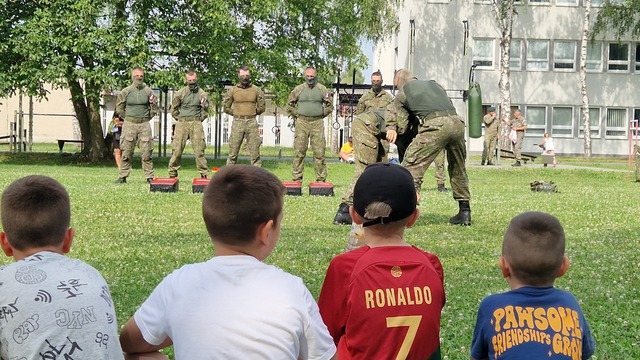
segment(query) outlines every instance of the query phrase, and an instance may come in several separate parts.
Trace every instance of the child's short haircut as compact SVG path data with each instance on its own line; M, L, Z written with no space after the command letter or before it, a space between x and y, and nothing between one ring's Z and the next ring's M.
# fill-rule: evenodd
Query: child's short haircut
M209 234L212 239L230 245L242 245L252 242L260 225L270 220L277 222L283 207L284 196L286 189L280 180L274 175L268 171L259 167L244 165L229 165L221 168L213 177L205 189L203 196L203 217Z
M408 218L416 210L417 200L416 190L411 173L402 166L388 163L376 163L368 166L358 179L354 188L353 204L355 212L363 218L363 227L379 224L387 224Z
M563 228L558 219L551 215L539 212L527 212L514 217L511 221L504 237L502 254L510 264L512 274L527 285L538 286L553 283L563 262L565 250L565 236Z
M33 175L18 179L8 186L2 194L1 203L1 216L3 229L12 247L21 251L31 248L44 247L56 245L62 242L69 227L71 210L69 196L66 190L58 181L46 176Z

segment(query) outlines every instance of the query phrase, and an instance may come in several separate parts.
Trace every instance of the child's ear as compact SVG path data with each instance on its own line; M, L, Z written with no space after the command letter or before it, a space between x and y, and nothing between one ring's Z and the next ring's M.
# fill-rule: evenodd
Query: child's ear
M416 208L412 215L411 215L406 227L408 228L413 226L418 219L419 217L419 210L420 209Z
M0 245L5 255L10 257L13 256L13 250L8 240L5 232L0 232Z
M272 228L273 230L274 224L275 224L273 220L269 220L259 225L256 236L257 236L257 240L261 243L266 244L268 244L269 239Z
M351 217L353 222L359 225L363 224L363 219L358 215L353 206L350 206L349 209L349 213Z
M505 256L501 256L499 259L499 264L502 274L504 278L507 278L511 276L510 271L510 266L506 258L503 257Z
M75 229L73 228L69 228L66 233L63 242L63 246L62 250L64 254L65 254L69 253L71 248L75 233Z
M556 276L557 278L561 277L565 274L569 267L570 263L569 259L565 256L564 255L562 263L557 275Z

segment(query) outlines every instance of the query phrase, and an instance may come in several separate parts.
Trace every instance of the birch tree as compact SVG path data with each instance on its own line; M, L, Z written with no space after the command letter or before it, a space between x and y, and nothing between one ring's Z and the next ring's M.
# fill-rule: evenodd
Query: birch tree
M584 141L584 154L587 159L590 159L592 155L589 110L589 101L586 78L586 58L588 43L590 32L590 22L591 0L584 0L583 4L585 8L583 23L583 30L580 57L580 65L579 74L581 86L582 110Z

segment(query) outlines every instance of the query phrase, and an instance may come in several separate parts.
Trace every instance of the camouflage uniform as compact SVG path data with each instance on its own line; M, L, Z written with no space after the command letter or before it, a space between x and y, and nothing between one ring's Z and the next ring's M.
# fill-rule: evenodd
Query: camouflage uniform
M296 152L293 160L292 169L292 173L293 181L302 181L304 170L304 160L310 141L313 152L315 167L316 181L325 182L327 175L327 170L324 156L325 154L324 117L328 116L332 111L332 98L326 87L319 83L311 87L306 84L302 84L295 87L288 97L288 114L295 119L294 146Z
M439 189L444 189L446 176L445 175L445 156L446 152L443 150L435 157L434 161L435 169L434 168L435 175L435 179ZM440 190L445 192L447 190Z
M485 164L485 160L489 164L493 164L493 163L498 136L499 123L496 115L486 114L483 118L483 122L485 125L485 133L484 144L481 163L483 165Z
M246 137L247 146L251 159L251 164L255 166L261 167L260 151L261 141L256 116L264 113L266 106L263 92L259 87L250 84L245 87L239 83L229 90L226 95L223 102L225 113L233 116L233 120L230 139L229 140L229 154L226 164L236 164L239 151L243 141Z
M357 105L355 113L356 116L351 126L352 135L354 143L355 155L355 164L354 173L350 187L344 194L342 198L342 202L348 205L353 205L353 190L357 180L367 166L372 163L384 161L388 150L388 142L384 137L384 121L384 113L383 109L392 102L392 96L385 90L381 90L377 95L373 90L369 90L360 99Z
M120 179L126 179L130 173L131 169L131 159L137 142L141 151L142 162L142 166L146 178L151 180L154 176L153 161L152 162L153 140L151 131L150 120L158 113L158 105L156 97L150 87L143 85L139 88L134 85L127 87L121 91L117 98L116 105L116 112L124 116L125 121L123 127L120 143L122 154L119 175Z
M513 147L513 151L516 162L521 162L521 152L525 131L523 130L516 130L517 139ZM512 128L528 126L528 124L524 117L520 116L519 117L512 119L509 124Z
M412 174L417 192L421 187L424 173L440 152L445 149L448 162L448 170L454 199L468 203L470 196L469 186L465 163L466 156L465 131L464 121L457 115L454 107L443 88L434 81L411 80L405 84L385 113L386 126L387 130L395 130L401 135L409 128L410 122L415 120L419 125L417 134L406 150L402 163Z
M169 177L177 177L181 166L180 162L187 140L191 141L195 157L196 165L198 171L202 177L208 176L208 168L207 161L204 155L206 146L204 130L202 125L202 121L207 120L209 113L209 100L206 92L199 88L194 92L186 85L175 94L172 102L171 113L176 122L172 143L172 155L168 167L168 171Z

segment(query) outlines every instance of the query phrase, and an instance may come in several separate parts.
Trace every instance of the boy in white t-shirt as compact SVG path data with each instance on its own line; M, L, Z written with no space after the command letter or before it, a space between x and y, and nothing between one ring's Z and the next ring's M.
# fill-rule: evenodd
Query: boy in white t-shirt
M244 165L229 165L220 169L205 188L203 198L203 218L215 248L214 257L206 262L186 265L166 277L124 326L120 338L123 350L128 354L128 359L150 358L148 354L173 344L176 360L211 359L333 359L336 351L333 341L320 315L315 301L301 279L262 262L273 250L280 235L285 188L277 177L262 168Z
M555 149L553 140L549 133L545 133L542 142L538 144L537 145L543 149L542 155L552 155L552 161L553 167L556 167L557 163L555 155ZM547 167L547 164L545 162L544 167Z

